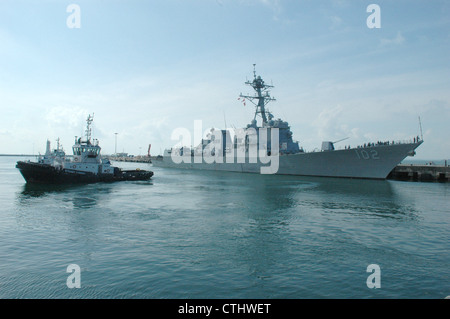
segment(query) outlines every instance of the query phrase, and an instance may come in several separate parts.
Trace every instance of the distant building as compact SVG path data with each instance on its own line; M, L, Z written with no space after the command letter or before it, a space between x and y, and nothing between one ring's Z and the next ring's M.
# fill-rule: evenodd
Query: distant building
M128 155L128 153L117 153L113 155L116 157L127 157Z

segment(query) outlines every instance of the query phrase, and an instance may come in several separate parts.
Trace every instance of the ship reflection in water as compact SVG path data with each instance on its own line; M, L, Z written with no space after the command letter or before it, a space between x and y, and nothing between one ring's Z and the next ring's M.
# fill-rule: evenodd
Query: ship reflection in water
M192 209L206 205L215 207L219 210L229 210L233 209L257 216L259 215L271 218L289 211L295 215L300 211L315 209L321 214L333 211L343 214L360 214L364 215L391 218L415 218L415 209L409 204L403 203L392 187L392 182L385 180L375 180L294 176L285 176L250 174L209 171L192 171L164 168L156 168L159 174L163 175L163 180L169 178L168 183L175 183L176 179L183 179L183 192L178 188L173 189L175 195L180 194L182 198L198 198L195 200L185 201L184 207L188 207L192 201Z
M397 197L389 180L368 180L337 178L280 176L207 171L187 171L167 168L163 169L157 168L163 179L156 182L161 189L166 190L165 195L169 197L163 208L176 206L178 202L183 209L193 209L212 206L217 210L241 210L254 216L277 216L285 212L308 209L319 209L322 215L332 210L344 214L361 214L392 218L414 218L414 209L409 204L405 207L404 203L396 203ZM111 193L128 188L106 183L85 185L69 184L35 184L25 183L18 197L19 202L24 205L33 204L33 198L53 197L61 199L66 203L72 203L74 208L94 208L98 201L107 200ZM154 184L152 182L138 183L126 184L134 189ZM158 195L160 190L153 188L152 192ZM177 184L177 180L183 180L182 184ZM153 199L158 203L160 199ZM147 202L150 208L152 203Z
M62 201L67 206L68 202L72 204L74 208L80 208L82 209L93 208L97 205L98 201L104 199L104 196L111 193L113 187L107 183L92 187L91 185L87 186L83 185L83 186L75 184L71 185L63 184L64 185L42 184L31 184L27 183L23 187L22 191L18 197L19 202L24 205L33 204L36 199L48 197L57 199L57 201Z

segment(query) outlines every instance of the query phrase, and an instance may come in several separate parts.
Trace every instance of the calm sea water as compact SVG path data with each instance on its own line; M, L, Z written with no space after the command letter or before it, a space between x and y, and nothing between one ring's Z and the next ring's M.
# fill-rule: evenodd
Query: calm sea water
M0 157L0 298L297 298L443 298L450 295L450 234L449 184L337 179L188 171L157 168L147 164L115 163L121 167L151 169L156 173L150 182L126 182L66 187L33 187L26 184L15 165L16 161L24 158ZM80 268L81 288L67 288L68 264L77 264ZM371 263L380 266L380 288L369 289L366 282L371 273L366 270Z

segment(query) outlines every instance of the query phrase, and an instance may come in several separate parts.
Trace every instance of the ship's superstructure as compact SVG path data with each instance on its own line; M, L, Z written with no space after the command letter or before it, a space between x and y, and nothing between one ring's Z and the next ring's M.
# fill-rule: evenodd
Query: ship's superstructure
M87 125L85 132L85 141L80 137L75 137L75 142L72 148L74 157L67 161L66 162L65 168L69 170L97 174L112 174L114 170L109 160L101 157L101 148L97 139L91 140L92 129L91 127L93 120L93 116L89 115L86 121Z
M414 155L416 149L423 141L418 137L406 142L378 143L369 143L355 148L335 149L334 142L328 141L322 142L321 151L305 152L298 142L293 140L293 135L288 122L274 118L273 114L268 110L268 103L276 100L270 95L270 90L274 86L266 84L253 70L253 80L244 82L253 88L255 95L245 95L241 93L239 99L249 101L255 105L255 114L253 120L246 128L240 129L211 130L210 134L196 148L178 147L165 150L162 159L153 160L153 165L165 167L257 173L337 177L362 178L385 179L392 169L406 157Z

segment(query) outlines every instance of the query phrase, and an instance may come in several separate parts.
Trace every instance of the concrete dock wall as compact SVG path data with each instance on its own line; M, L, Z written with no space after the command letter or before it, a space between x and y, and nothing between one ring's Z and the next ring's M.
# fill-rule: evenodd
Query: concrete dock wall
M443 165L428 165L406 164L401 164L394 168L390 173L387 178L394 180L417 181L444 182L450 182L450 167Z

